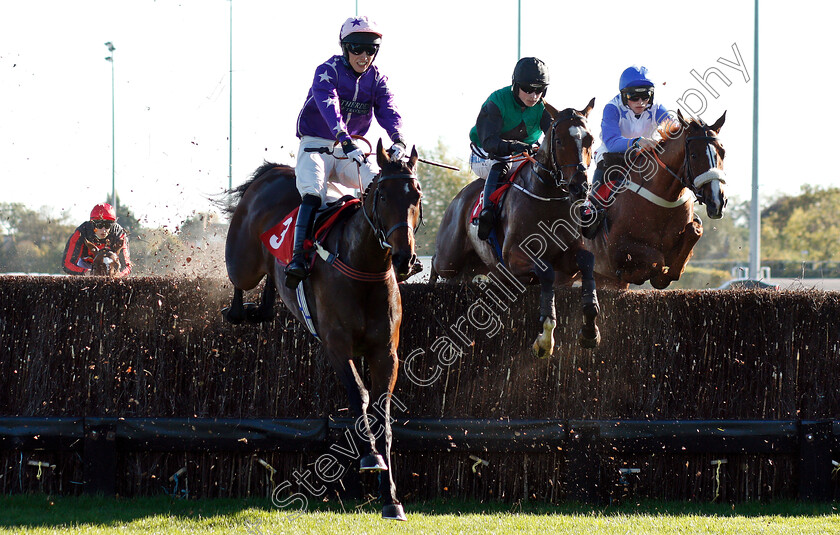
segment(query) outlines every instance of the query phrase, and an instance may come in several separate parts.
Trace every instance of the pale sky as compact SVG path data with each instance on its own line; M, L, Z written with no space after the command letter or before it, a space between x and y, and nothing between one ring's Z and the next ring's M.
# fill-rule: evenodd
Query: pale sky
M230 0L145 0L117 1L17 0L0 3L0 202L21 202L33 208L48 206L81 222L111 188L112 165L111 66L104 42L114 43L116 192L148 225L176 224L194 212L213 209L206 197L228 187ZM620 71L634 63L648 66L657 85L657 99L672 111L685 96L687 105L699 110L701 94L709 106L700 116L712 124L725 109L728 117L720 135L726 150L727 192L743 200L751 197L752 101L754 74L752 0L580 2L522 0L522 56L537 56L547 63L552 81L546 99L558 108L581 107L596 96L590 127L598 137L602 107L617 94ZM385 37L376 64L389 78L410 144L432 149L441 138L453 156L465 161L469 153L468 133L484 100L494 90L509 84L517 56L517 0L403 2L358 0L358 11L376 20ZM339 52L338 31L345 18L355 15L356 0L285 1L233 0L233 185L243 182L264 159L293 164L297 146L295 123L317 65ZM819 148L840 119L836 103L839 3L804 0L760 4L760 186L762 195L797 192L801 183L835 185L839 177ZM690 73L702 75L715 66L731 85L710 72L708 82L719 95L716 99ZM382 131L373 129L367 137L375 144ZM746 72L731 67L739 62L734 46Z

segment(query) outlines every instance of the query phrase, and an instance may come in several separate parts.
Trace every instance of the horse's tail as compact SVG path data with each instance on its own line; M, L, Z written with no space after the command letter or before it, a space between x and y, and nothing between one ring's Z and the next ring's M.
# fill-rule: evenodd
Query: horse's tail
M250 188L250 186L267 173L274 170L282 174L294 177L294 168L290 166L264 161L264 163L254 171L247 181L229 190L226 190L214 198L210 199L212 203L219 207L222 211L228 214L233 214L246 191Z

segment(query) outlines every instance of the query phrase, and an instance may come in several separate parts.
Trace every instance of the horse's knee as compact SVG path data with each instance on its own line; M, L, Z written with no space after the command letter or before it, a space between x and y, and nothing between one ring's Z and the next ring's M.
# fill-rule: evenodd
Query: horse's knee
M694 220L686 225L684 233L687 238L691 241L692 245L698 241L702 237L703 233L703 229L702 224Z
M658 290L663 290L667 288L671 284L672 280L671 278L664 274L655 276L650 279L651 286Z

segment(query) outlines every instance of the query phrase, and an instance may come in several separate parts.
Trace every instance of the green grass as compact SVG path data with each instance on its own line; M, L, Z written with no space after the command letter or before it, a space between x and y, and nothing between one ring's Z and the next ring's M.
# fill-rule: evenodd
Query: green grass
M266 500L173 500L167 497L124 499L30 495L0 497L0 533L29 534L77 533L87 535L110 534L231 533L264 535L283 533L362 533L367 534L390 533L528 533L639 534L809 534L840 533L840 515L836 504L805 504L789 502L729 504L706 504L644 501L612 507L571 505L554 506L542 503L513 504L440 501L407 504L408 522L400 523L381 520L378 505L334 502L310 503L306 513L290 519L289 510L279 511Z

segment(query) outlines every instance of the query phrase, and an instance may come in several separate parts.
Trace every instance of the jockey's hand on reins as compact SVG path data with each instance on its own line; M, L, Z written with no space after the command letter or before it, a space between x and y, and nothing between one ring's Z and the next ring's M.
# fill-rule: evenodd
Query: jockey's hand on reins
M639 137L634 142L634 146L641 150L653 150L657 146L657 142L649 138Z
M533 150L533 146L527 143L519 141L511 141L507 143L510 154L514 154L525 153L530 155Z
M341 142L341 146L344 153L348 158L356 162L360 166L365 163L365 155L357 145L351 140L346 140Z
M405 144L400 141L394 142L388 150L389 157L392 162L398 162L406 156L407 152Z

